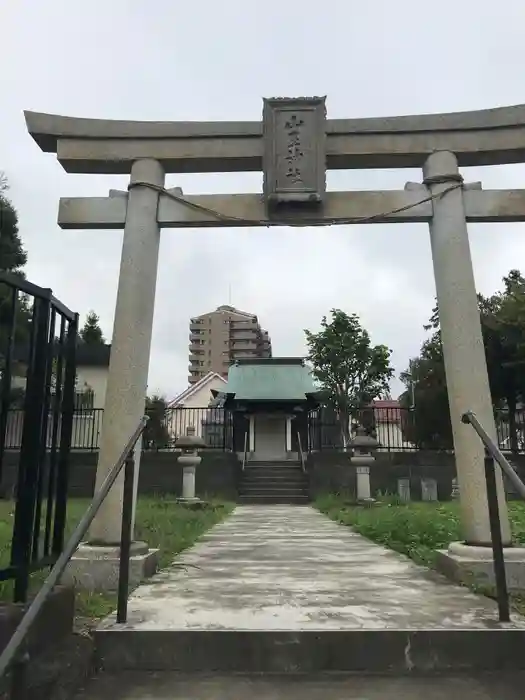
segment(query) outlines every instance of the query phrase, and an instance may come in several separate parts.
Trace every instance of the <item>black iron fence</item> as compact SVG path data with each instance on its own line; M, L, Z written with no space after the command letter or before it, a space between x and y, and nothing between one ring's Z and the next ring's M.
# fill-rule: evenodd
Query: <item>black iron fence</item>
M144 432L142 445L144 450L166 450L173 449L178 438L187 434L188 428L193 428L196 435L203 438L206 447L216 449L231 449L233 433L232 413L221 408L173 408L159 414L158 410L146 411L150 419ZM94 451L99 450L104 409L82 409L73 411L71 443L71 449ZM5 448L12 450L20 449L24 426L24 409L10 409L7 414L5 437ZM46 437L46 445L49 450L53 443L52 431L48 429Z
M380 451L411 451L422 450L453 451L452 433L449 416L429 416L416 410L394 406L390 407L377 406L363 408L353 412L348 428L348 436L353 437L357 425L363 426L368 434L378 441ZM337 449L343 446L343 431L346 426L340 420L335 411L328 408L322 408L309 413L308 432L309 450L322 450ZM520 410L515 413L513 420L506 411L495 411L496 429L499 448L504 452L525 452L525 410Z
M0 580L14 580L14 602L27 600L30 573L54 563L62 551L64 542L69 462L73 421L76 370L75 366L78 325L78 316L53 297L51 290L38 287L17 276L0 272L0 490L3 491L1 471L6 450L12 447L12 430L16 432L16 447L19 451L17 465L17 476L14 497L14 518L10 553L4 560L0 551ZM19 425L19 412L23 417Z
M71 449L84 450L98 450L102 421L103 409L85 410L81 409L73 412L71 439ZM25 410L21 408L17 409L10 409L7 413L7 418L5 428L5 448L11 450L20 449L23 435ZM48 450L53 446L53 427L48 424L46 432L45 445Z
M379 442L379 451L407 451L422 450L453 451L452 432L445 421L430 420L413 410L397 407L379 407L362 408L353 414L349 424L348 436L353 437L357 425L363 426L367 432ZM188 428L194 428L196 435L202 437L207 448L230 450L233 445L233 414L224 408L178 407L159 412L157 408L149 412L150 419L143 438L143 450L174 450L176 440L186 434ZM328 408L310 412L308 419L308 439L302 447L311 451L339 449L343 446L343 427L337 415ZM71 431L71 449L94 451L99 450L102 425L103 409L78 409L73 412ZM504 452L525 452L525 411L521 410L516 413L513 423L506 412L496 412L496 424L499 448ZM24 424L24 408L15 408L8 411L5 429L5 449L17 450L21 447ZM51 450L53 443L53 431L51 422L47 427L46 447Z
M178 407L167 409L162 416L158 416L153 413L149 413L149 420L143 441L143 449L173 449L178 438L187 434L188 429L194 429L195 435L202 438L207 448L229 450L233 447L233 416L231 411L218 407Z

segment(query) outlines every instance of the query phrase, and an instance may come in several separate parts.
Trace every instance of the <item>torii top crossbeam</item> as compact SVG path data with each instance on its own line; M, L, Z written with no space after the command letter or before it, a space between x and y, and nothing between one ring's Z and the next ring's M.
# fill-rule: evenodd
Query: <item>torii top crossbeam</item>
M129 173L133 162L145 156L160 161L166 173L261 171L263 155L263 122L148 122L76 118L25 111L27 129L43 151L55 153L66 171L74 173ZM455 153L460 166L475 166L525 162L525 105L485 110L416 116L352 119L326 119L326 165L328 169L389 168L421 167L429 154L435 151L450 151Z
M253 171L263 170L265 150L264 122L146 122L76 118L25 111L28 130L42 150L54 153L66 171L77 173L130 173L133 162L145 158L158 161L166 173ZM446 114L360 119L322 120L319 124L323 137L322 165L318 167L317 178L323 177L326 169L388 168L421 167L433 151L449 151L454 153L460 166L491 165L525 161L525 105L511 107ZM263 200L256 194L184 196L186 207L173 198L161 197L158 219L162 227L261 226L279 223L286 225L325 225L329 223L388 223L429 222L432 215L432 202L421 203L421 191L325 192L323 209L295 208L289 218L282 209L277 221L268 214ZM127 202L122 197L90 198L61 198L58 220L61 228L124 228ZM465 189L465 212L467 220L473 222L513 222L525 220L525 190L482 191Z

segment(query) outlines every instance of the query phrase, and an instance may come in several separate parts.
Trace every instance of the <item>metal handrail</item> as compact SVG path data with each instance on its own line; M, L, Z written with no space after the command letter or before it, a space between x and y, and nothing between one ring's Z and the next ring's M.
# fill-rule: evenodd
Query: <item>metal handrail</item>
M243 470L244 472L247 459L248 439L248 433L249 432L245 431L244 440L244 453L242 465L242 472Z
M525 485L492 439L484 429L472 411L468 411L463 414L461 419L463 423L472 425L485 447L485 476L490 529L497 602L500 622L510 622L510 608L505 566L504 553L502 538L497 485L494 463L496 462L520 495L525 499Z
M473 411L467 411L462 417L462 422L468 424L472 425L484 444L484 446L500 467L519 494L525 499L525 484L520 478L494 441L490 437L479 422Z
M302 448L300 433L298 431L297 434L298 442L299 454L303 473L306 473L306 468L305 464L304 455Z
M117 622L121 623L126 621L129 574L129 559L131 540L131 525L133 505L133 490L134 464L133 451L147 424L148 417L144 415L128 441L117 461L94 496L90 505L78 524L42 586L26 611L20 623L0 656L0 678L2 677L14 659L37 616L59 580L109 492L123 468L126 464L125 475L119 571L119 583L117 613Z

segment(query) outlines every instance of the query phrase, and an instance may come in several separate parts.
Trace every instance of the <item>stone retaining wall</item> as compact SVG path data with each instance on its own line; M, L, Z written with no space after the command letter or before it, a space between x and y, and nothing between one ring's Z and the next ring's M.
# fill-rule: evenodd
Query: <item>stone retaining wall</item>
M409 483L411 500L421 500L423 496L422 480L434 480L437 500L448 500L452 497L453 481L456 477L455 458L453 453L424 451L394 451L376 453L376 459L370 470L371 495L376 496L381 493L399 494L399 479ZM310 482L310 494L312 498L324 493L333 492L341 492L356 493L356 473L350 462L350 454L335 450L313 453L308 456L307 465ZM525 481L525 455L519 455L510 459L521 478ZM508 485L509 498L513 496L512 488Z
M196 493L201 496L213 496L227 500L236 500L239 465L237 457L231 453L212 449L202 452L202 461L196 471ZM143 495L168 494L180 495L182 491L182 469L176 460L180 453L174 452L153 452L144 451L141 458L139 478L139 493ZM71 469L69 483L69 494L73 497L91 498L94 490L98 452L75 451L71 453ZM3 493L10 493L15 482L19 453L15 451L8 451L5 455L3 470Z
M453 480L456 476L454 454L444 452L415 451L376 452L376 460L370 471L371 493L398 493L400 480L409 480L411 500L422 499L422 479L435 480L438 500L447 500L451 497ZM326 450L308 455L307 462L311 497L332 491L356 493L356 472L350 461L349 454L338 450ZM237 486L240 474L240 464L235 453L209 449L201 453L202 461L196 472L196 491L199 496L213 496L228 500L235 500L237 496ZM180 495L182 490L182 470L177 461L178 452L147 452L142 453L138 493L144 495L167 494ZM93 493L98 452L74 451L71 456L72 465L69 486L70 496L91 498ZM4 493L10 493L14 483L19 453L7 451L4 462ZM525 481L525 455L519 455L510 460L516 467L521 478Z

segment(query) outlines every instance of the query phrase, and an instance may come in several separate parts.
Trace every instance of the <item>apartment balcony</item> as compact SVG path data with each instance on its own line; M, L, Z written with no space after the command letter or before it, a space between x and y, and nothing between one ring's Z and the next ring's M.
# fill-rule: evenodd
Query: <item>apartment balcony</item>
M250 319L248 320L233 320L229 322L230 327L235 328L251 328L258 327L258 323L254 320Z
M200 333L192 332L189 335L189 337L190 343L195 341L204 340L204 333Z
M251 333L260 331L259 326L250 323L246 323L238 324L231 323L228 327L231 332L238 333L243 332Z
M204 353L190 353L189 359L190 363L195 365L195 367L199 367L199 362L202 362L204 357Z
M231 338L233 342L237 343L242 341L254 343L259 341L260 337L257 333L253 332L245 331L246 330L231 334Z
M231 347L230 351L234 353L238 351L251 350L257 350L259 346L257 342L240 341L236 341Z
M251 349L255 349L260 345L256 341L252 340L248 341L247 339L243 341L236 341L230 345L230 352L234 352L234 353L238 350Z
M253 359L259 357L260 353L256 350L244 349L246 350L240 350L235 353L232 359L234 361L238 359L249 358Z

